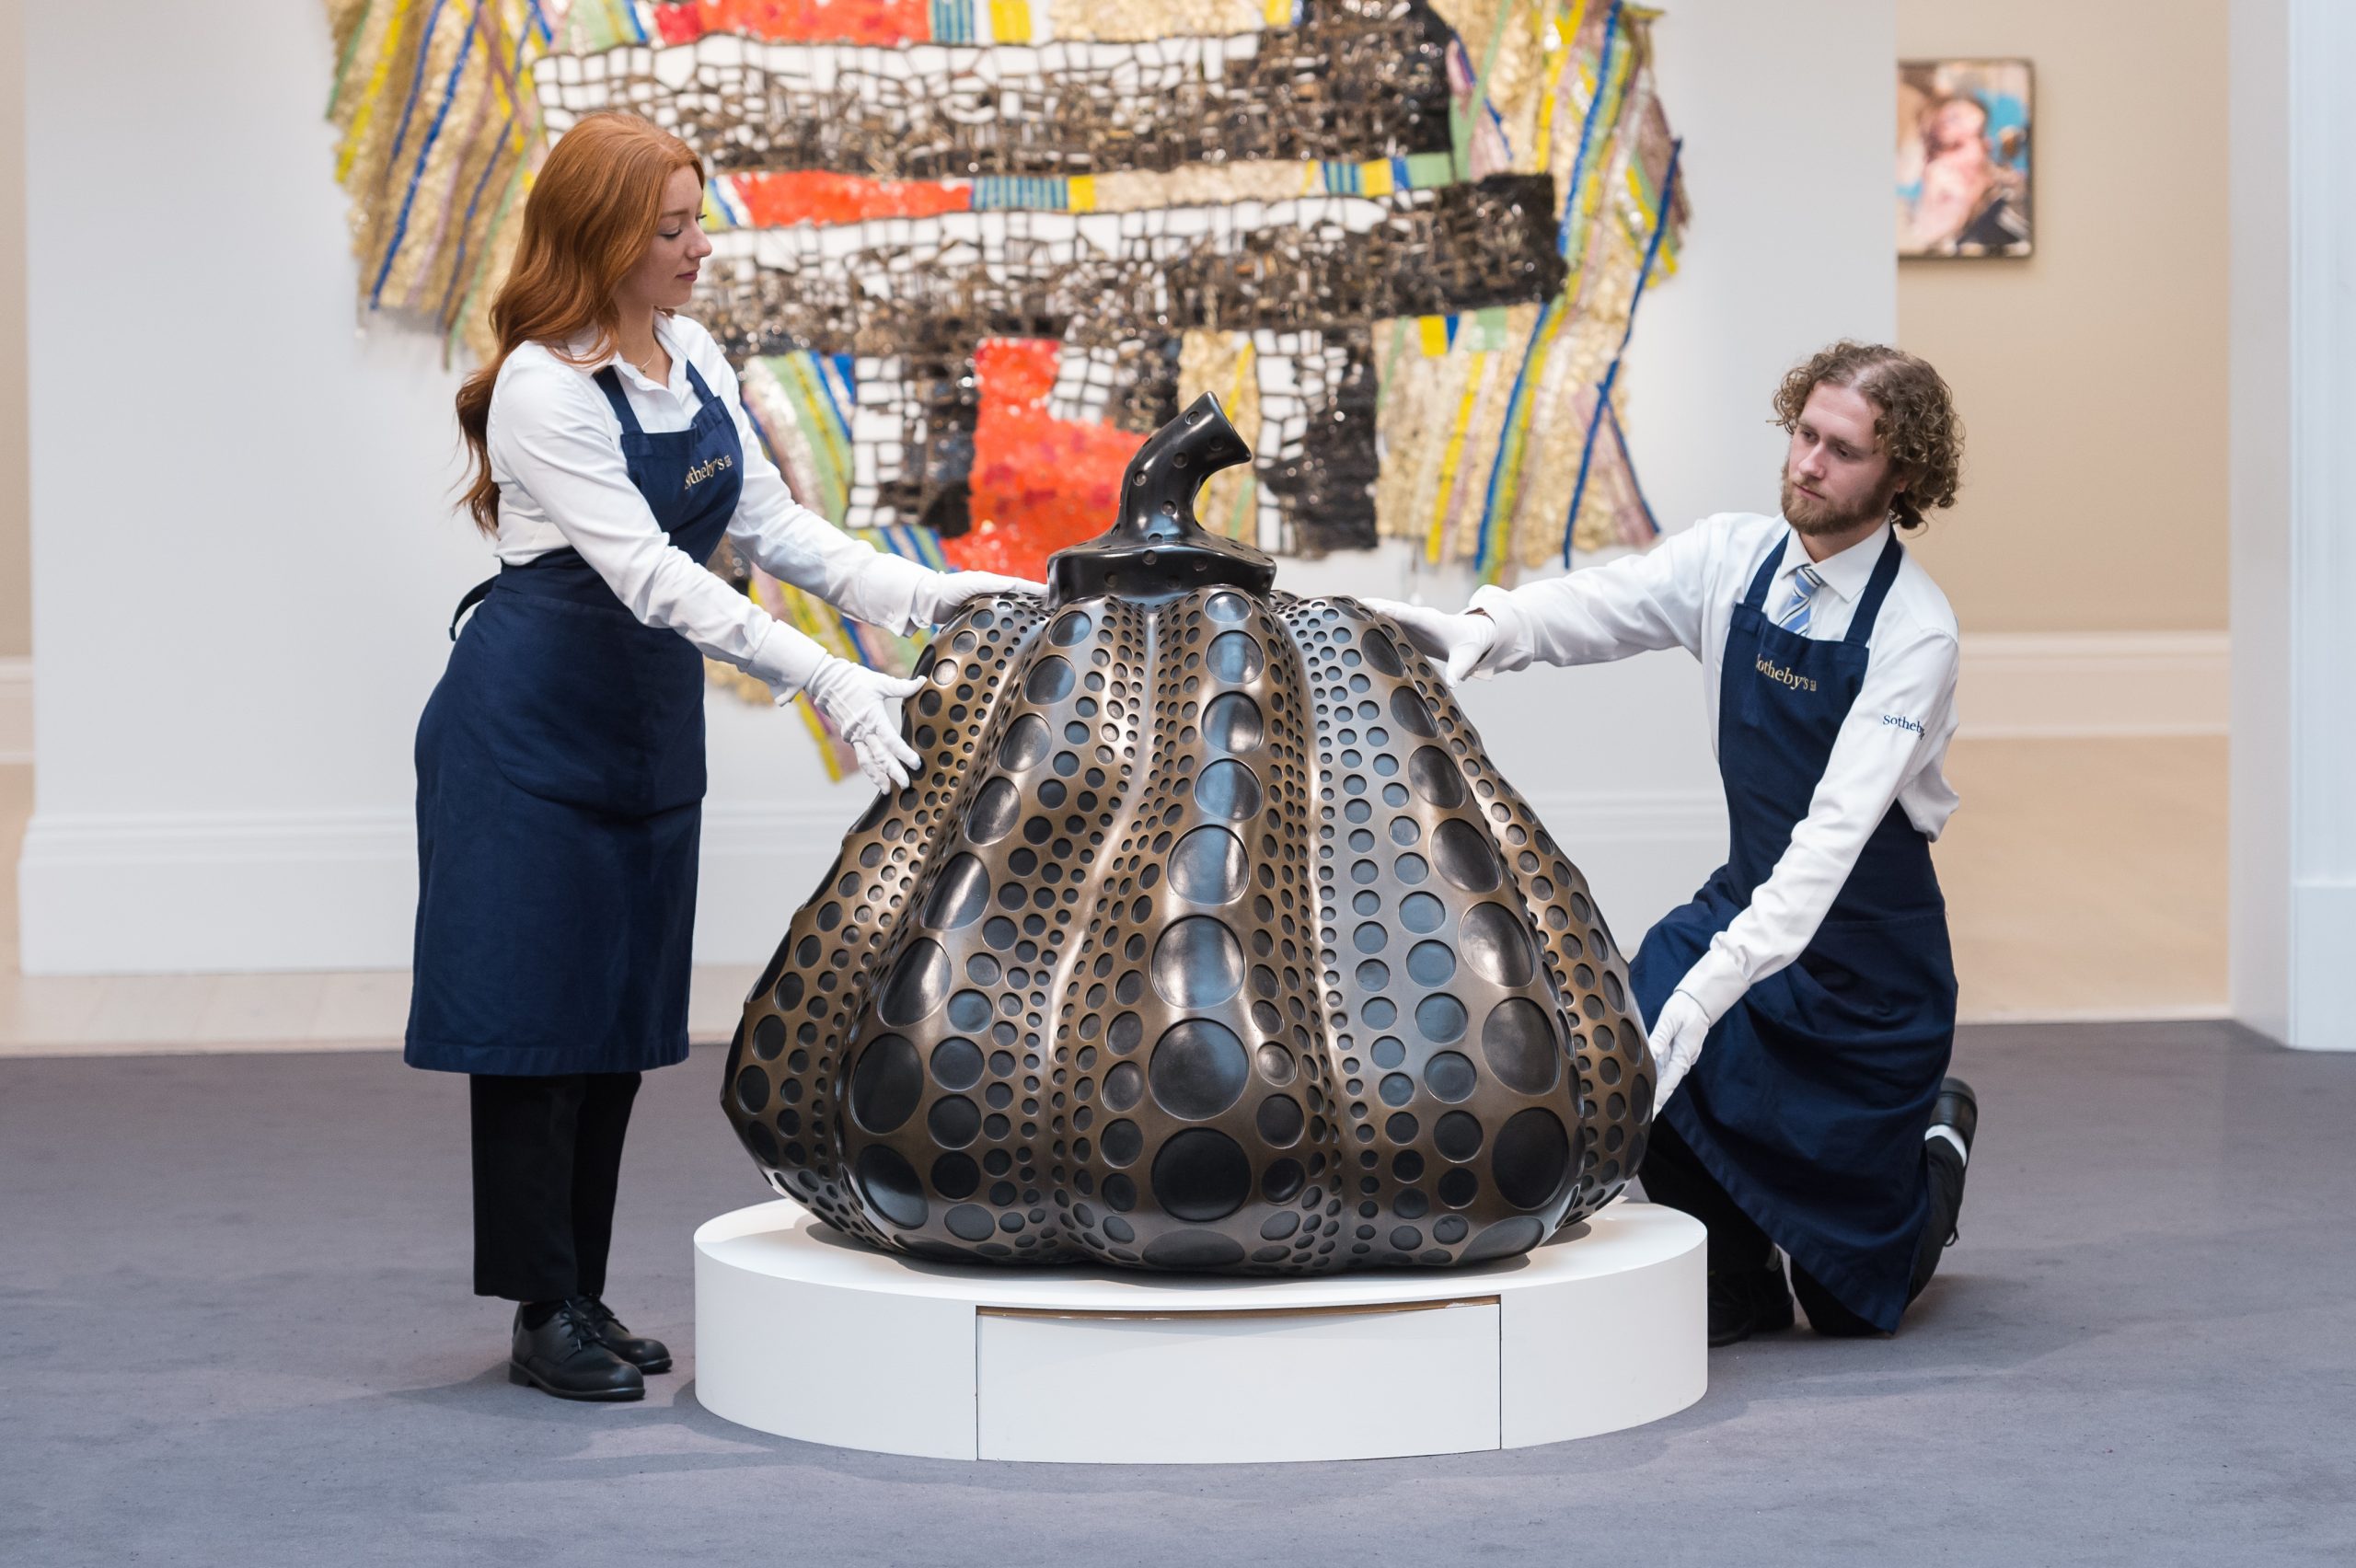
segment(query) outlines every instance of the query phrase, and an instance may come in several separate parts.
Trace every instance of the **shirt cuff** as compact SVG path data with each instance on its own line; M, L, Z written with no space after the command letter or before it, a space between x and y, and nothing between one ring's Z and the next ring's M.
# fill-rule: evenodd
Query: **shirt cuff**
M1709 1022L1714 1025L1745 995L1750 984L1737 963L1714 946L1697 961L1675 986L1702 1007Z

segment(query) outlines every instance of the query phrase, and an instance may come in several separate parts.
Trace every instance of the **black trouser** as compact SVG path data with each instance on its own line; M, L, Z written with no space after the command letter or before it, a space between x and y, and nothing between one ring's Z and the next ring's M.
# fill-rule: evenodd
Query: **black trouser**
M604 1293L620 1156L641 1075L634 1072L523 1077L472 1074L470 1080L475 1230L475 1293L521 1301L548 1301Z
M1708 1272L1726 1280L1763 1273L1773 1262L1774 1243L1738 1206L1666 1119L1655 1120L1639 1177L1649 1199L1692 1216L1706 1227ZM1931 1280L1956 1225L1963 1192L1965 1162L1944 1138L1925 1140L1923 1159L1930 1189L1930 1213L1917 1243L1907 1298L1911 1304ZM1880 1331L1848 1309L1794 1261L1790 1284L1812 1327L1819 1332L1837 1335L1871 1335Z

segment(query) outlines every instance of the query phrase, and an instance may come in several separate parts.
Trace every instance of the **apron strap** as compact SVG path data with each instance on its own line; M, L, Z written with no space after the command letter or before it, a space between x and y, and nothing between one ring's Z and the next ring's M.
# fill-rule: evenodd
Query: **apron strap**
M1775 540L1759 567L1742 603L1754 610L1764 610L1766 595L1791 536L1787 527L1787 536Z
M681 363L688 382L699 400L699 409L715 401L714 398L690 359L682 356Z
M457 640L459 623L469 612L483 602L499 579L495 576L472 586L462 597L454 612L449 627L449 638L454 642Z
M608 364L595 373L594 378L606 398L620 425L625 443L643 435L641 429L624 392L618 375L612 365Z
M1894 526L1854 612L1844 641L1853 646L1865 646L1868 640L1879 610L1897 576L1904 553Z

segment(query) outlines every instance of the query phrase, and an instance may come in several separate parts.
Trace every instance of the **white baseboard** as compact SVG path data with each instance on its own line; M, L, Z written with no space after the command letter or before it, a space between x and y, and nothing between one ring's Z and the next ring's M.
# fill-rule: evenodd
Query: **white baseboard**
M1970 739L2071 738L2223 735L2230 732L2230 634L2214 632L1968 633L1962 642L1958 702L1962 736Z
M28 826L17 869L21 969L26 975L362 970L408 967L416 885L414 824L407 813L318 813L294 817L241 813L77 816L36 812Z
M2037 1024L2209 1022L2225 1020L2233 1016L2228 1005L2222 1001L2212 1004L2182 1004L2142 1007L2107 1005L2096 1007L1976 1007L1967 1003L1959 1009L1958 1023L1967 1025L2015 1025Z
M37 813L28 829L19 870L22 973L29 976L399 969L409 966L416 889L413 823L405 813L346 813L293 818L239 815L70 818ZM756 964L768 959L865 802L848 790L803 804L707 807L696 936L699 964ZM1565 792L1533 796L1530 803L1585 871L1618 937L1630 947L1652 921L1688 896L1725 853L1725 811L1715 790L1667 797Z
M29 764L33 759L32 702L33 698L32 661L29 656L0 657L0 765Z

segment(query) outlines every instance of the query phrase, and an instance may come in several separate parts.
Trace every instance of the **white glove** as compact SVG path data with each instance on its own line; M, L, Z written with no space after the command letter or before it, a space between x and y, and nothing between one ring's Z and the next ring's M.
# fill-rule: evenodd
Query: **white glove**
M880 790L907 786L910 770L920 764L919 755L900 737L901 701L922 687L922 680L898 678L829 655L801 688L857 755L862 773Z
M1446 677L1451 687L1478 674L1497 645L1499 627L1489 616L1480 613L1449 613L1383 599L1365 599L1366 606L1394 620L1419 651L1444 663Z
M932 572L916 584L910 610L911 619L918 625L939 625L973 599L999 594L1020 594L1044 597L1048 591L1045 583L983 571Z
M1658 1114L1699 1056L1712 1022L1703 1006L1681 989L1667 999L1648 1035L1658 1075L1654 1100L1654 1114Z

